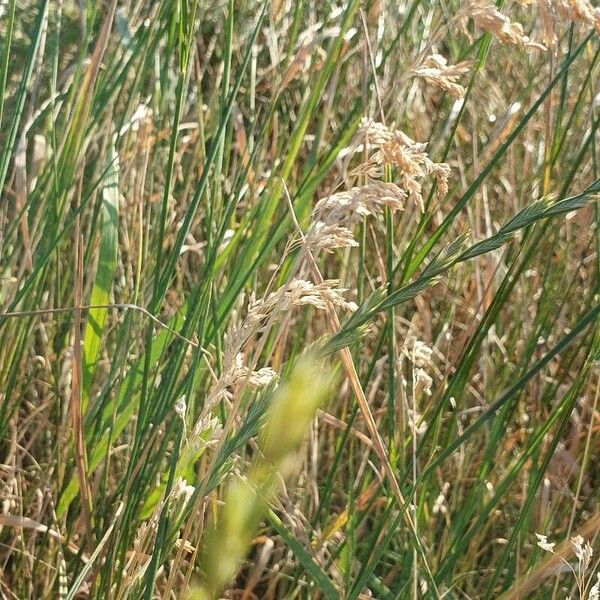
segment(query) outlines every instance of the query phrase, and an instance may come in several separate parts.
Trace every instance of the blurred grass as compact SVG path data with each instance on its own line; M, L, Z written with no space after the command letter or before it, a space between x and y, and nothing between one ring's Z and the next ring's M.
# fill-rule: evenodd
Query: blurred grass
M529 598L568 597L573 580L542 571L535 531L563 540L596 520L598 484L597 451L598 261L598 38L588 22L561 13L552 26L557 42L547 51L503 43L474 24L468 2L219 2L130 0L106 3L0 2L0 308L0 591L12 598L179 598L210 578L206 566L237 532L245 539L226 577L213 588L231 598L510 598L526 587ZM378 175L364 166L369 154L356 135L362 116L399 128L452 168L448 195L438 199L432 177L423 181L424 212L407 197L403 210L360 220L353 232L359 247L309 254L305 240L317 200L376 178L401 184L402 169L388 165ZM297 421L274 423L270 408L307 348L339 379L319 413L293 437L306 440L294 470L263 454L265 430L287 442ZM242 518L229 499L233 481L246 482L250 499L262 485L251 477L262 460L271 470L264 503L244 531L219 531L220 513ZM473 60L459 101L411 74L434 51L453 64ZM358 309L346 311L318 305L319 291L293 303L294 282L336 279ZM544 37L541 3L497 3L536 42ZM432 348L428 363L416 365L414 340ZM307 384L297 395L315 403L322 391ZM383 453L368 424L371 417L383 442ZM82 489L91 492L92 518ZM371 416L357 402L364 393Z

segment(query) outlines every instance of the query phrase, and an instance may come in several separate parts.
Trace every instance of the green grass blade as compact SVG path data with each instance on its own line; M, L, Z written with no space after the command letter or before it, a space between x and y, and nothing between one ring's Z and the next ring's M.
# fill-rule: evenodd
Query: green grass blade
M339 592L322 568L302 545L296 539L279 518L272 510L268 510L268 517L269 521L299 561L318 589L327 600L335 600L340 597Z
M101 189L102 199L100 237L96 274L89 302L93 306L100 306L109 304L111 300L111 294L117 263L118 245L119 199L119 182L118 178L119 166L118 155L113 147L111 154L105 180ZM108 308L91 308L88 313L88 317L83 340L83 370L82 409L85 414L90 398L98 361L105 323L108 312Z

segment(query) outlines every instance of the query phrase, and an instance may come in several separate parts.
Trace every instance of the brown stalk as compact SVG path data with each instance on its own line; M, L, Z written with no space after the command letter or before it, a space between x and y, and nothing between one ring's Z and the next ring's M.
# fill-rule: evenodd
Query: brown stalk
M91 533L93 528L93 509L91 492L87 476L87 462L86 449L83 431L83 419L81 401L82 360L81 337L81 322L83 286L83 241L80 232L80 224L78 216L75 228L75 257L76 261L75 278L74 344L73 349L72 376L70 404L70 411L75 447L75 459L80 488L82 503L82 513L88 532ZM94 87L107 46L117 6L117 0L112 0L107 17L104 22L87 71L83 80L82 89L78 102L78 109L82 111L73 122L75 127L80 129L76 132L69 132L75 136L76 146L72 149L78 154L85 129L84 125L87 120L87 116L91 103Z
M89 113L92 103L94 88L100 69L103 57L106 50L116 11L118 0L112 0L108 14L103 24L86 71L81 81L80 90L75 103L73 117L68 129L61 152L62 156L70 156L74 165L78 162L80 152L83 146ZM61 173L61 177L70 177L71 173L65 169L66 175Z
M99 35L98 40L91 58L90 64L83 83L83 88L82 99L87 110L91 104L92 96L94 87L100 68L101 63L108 44L108 40L117 8L118 0L112 0L109 11Z

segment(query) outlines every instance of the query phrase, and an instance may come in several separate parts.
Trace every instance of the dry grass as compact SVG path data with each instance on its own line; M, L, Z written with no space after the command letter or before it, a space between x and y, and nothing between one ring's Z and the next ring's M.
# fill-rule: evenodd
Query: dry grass
M598 598L598 455L600 218L598 165L600 10L587 0L342 2L219 2L130 0L104 3L0 1L0 599L326 598L449 598Z

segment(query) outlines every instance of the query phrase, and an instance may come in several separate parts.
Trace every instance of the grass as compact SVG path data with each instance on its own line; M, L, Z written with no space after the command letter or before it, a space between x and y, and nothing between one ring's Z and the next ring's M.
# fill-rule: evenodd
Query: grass
M328 598L504 598L596 598L598 512L599 254L598 100L600 19L587 1L479 2L252 2L182 0L83 2L5 0L0 5L0 577L1 598Z

